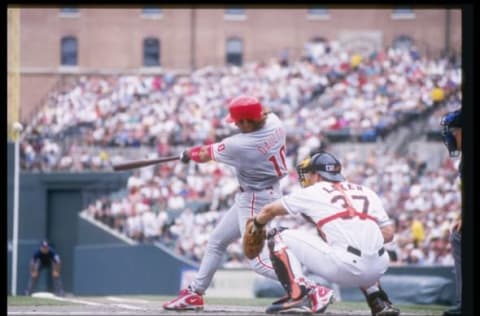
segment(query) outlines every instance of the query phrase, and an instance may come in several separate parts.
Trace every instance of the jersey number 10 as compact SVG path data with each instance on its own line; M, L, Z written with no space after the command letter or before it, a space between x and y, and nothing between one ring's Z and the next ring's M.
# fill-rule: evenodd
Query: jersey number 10
M271 161L278 176L282 176L283 174L280 168L276 155L273 155L269 157L269 161ZM278 156L279 156L283 166L284 170L287 170L286 160L285 147L286 146L282 145L279 151Z

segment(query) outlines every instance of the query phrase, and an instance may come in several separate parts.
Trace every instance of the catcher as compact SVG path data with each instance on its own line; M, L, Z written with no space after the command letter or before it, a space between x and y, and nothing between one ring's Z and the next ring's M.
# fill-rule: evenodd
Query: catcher
M52 248L46 240L43 240L40 245L39 249L35 251L31 259L30 264L30 278L27 289L25 295L30 295L35 287L38 279L39 274L43 268L50 269L54 283L55 291L58 296L64 296L64 292L63 287L60 276L61 261L60 257L56 251Z
M290 214L301 215L316 225L318 234L311 235L300 229L273 229L267 234L268 246L272 263L278 278L290 297L287 301L274 303L266 309L266 313L281 313L294 307L298 309L308 305L307 290L302 282L303 274L302 266L331 282L350 287L360 287L365 296L373 316L399 316L399 310L393 306L384 290L380 286L379 280L388 268L389 257L382 244L393 239L394 227L392 222L385 211L377 194L367 187L346 181L341 172L341 164L335 156L326 152L320 152L302 161L296 168L303 189L282 197L278 200L264 206L258 215L246 224L246 232L244 236L244 251L253 257L261 249L265 238L264 226L276 216Z

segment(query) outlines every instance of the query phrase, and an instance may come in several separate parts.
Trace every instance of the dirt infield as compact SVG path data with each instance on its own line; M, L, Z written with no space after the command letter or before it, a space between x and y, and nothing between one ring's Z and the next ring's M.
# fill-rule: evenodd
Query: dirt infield
M111 308L84 306L47 306L25 307L8 307L8 315L16 315L20 316L27 315L97 315L155 315L163 316L170 315L192 315L201 316L214 315L218 316L227 315L236 315L265 316L264 308L255 307L229 306L213 305L205 308L205 311L186 311L180 312L163 310L160 305L158 308L150 307L139 310L132 310L109 307ZM358 311L340 311L333 309L325 312L323 315L359 315L366 316L371 314L366 310ZM424 313L401 313L402 316L416 316L441 315L438 313L426 314ZM285 316L290 314L281 314Z
M213 305L206 307L204 311L186 311L182 312L170 311L166 311L162 309L161 304L157 306L151 305L139 308L135 310L131 308L123 308L119 306L90 306L86 305L64 306L16 306L8 308L8 315L161 315L195 315L199 316L210 315L249 315L254 316L261 315L265 315L264 308L254 307L228 306Z
M22 316L31 315L103 315L156 315L160 316L171 315L192 315L201 316L214 315L218 316L225 315L246 315L253 316L266 315L265 310L268 304L264 304L265 300L248 305L232 304L229 302L225 301L226 305L217 303L218 299L209 304L207 299L204 311L186 311L180 312L163 310L162 305L166 300L162 296L160 299L154 298L142 298L103 296L101 297L71 297L63 298L53 297L31 302L9 304L8 309L8 315ZM360 304L338 302L331 305L323 315L370 315L368 308ZM411 307L402 310L401 316L433 316L441 315L441 309L426 306L422 306L418 311Z
M192 315L201 316L214 315L218 316L225 315L238 315L263 316L268 315L264 312L265 308L257 307L229 306L221 305L209 305L202 311L184 311L180 312L163 310L161 306L155 307L151 306L137 310L126 309L111 307L77 306L57 306L13 307L8 307L8 315L95 315L157 315L161 316L170 315ZM367 310L359 311L336 311L332 309L332 311L327 311L322 315L371 315ZM424 313L420 314L414 313L401 313L402 316L414 316L425 315ZM432 315L439 315L437 314L429 314Z

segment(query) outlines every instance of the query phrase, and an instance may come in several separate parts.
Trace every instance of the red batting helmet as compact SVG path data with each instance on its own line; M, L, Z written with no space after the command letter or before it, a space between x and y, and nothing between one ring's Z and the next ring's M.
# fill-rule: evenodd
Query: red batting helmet
M261 120L263 117L263 109L261 103L256 98L248 96L240 96L233 99L229 104L229 114L227 117L227 122L237 122L241 120Z

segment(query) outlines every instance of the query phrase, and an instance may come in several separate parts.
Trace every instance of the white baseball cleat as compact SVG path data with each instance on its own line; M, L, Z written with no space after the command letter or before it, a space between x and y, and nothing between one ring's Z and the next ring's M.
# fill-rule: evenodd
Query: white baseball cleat
M335 298L333 290L323 286L318 285L311 289L308 295L310 301L311 307L313 313L323 313L327 309L328 305L334 302Z

